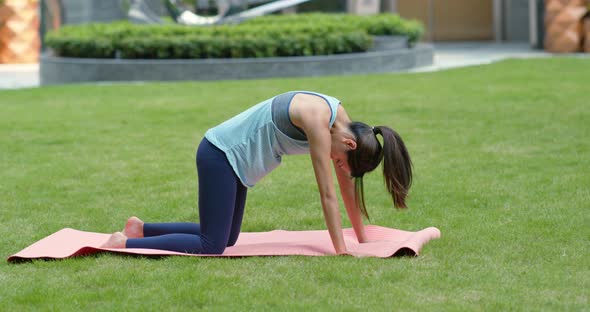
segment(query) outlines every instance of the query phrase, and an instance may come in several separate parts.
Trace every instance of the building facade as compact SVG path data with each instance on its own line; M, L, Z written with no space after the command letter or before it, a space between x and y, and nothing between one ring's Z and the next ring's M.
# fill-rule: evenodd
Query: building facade
M405 18L417 19L423 23L426 31L424 39L428 41L460 41L469 40L522 41L529 42L534 46L541 46L541 42L543 27L543 0L348 0L348 11L352 13L362 13L356 8L363 5L372 8L373 12L389 12L396 13ZM366 7L363 11L369 11Z

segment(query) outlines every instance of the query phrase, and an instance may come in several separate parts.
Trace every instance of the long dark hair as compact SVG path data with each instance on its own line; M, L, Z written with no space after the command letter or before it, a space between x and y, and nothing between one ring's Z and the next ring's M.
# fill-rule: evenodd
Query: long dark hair
M379 126L373 127L361 122L351 122L350 129L356 138L357 148L348 152L348 159L351 170L351 175L355 180L355 192L356 204L366 218L369 218L365 205L364 197L363 180L364 174L373 170L383 161L383 174L386 188L391 195L395 208L407 208L405 200L412 182L412 163L405 144L397 132L390 128L385 126ZM377 138L377 134L381 134L383 138L383 148Z

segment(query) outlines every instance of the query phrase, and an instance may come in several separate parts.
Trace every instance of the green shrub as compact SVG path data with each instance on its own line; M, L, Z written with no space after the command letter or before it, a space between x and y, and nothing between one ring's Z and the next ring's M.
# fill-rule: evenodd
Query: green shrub
M312 13L308 14L280 15L268 15L250 20L244 23L246 25L260 25L275 26L284 24L315 25L321 24L326 25L338 25L338 27L348 27L365 31L371 35L394 35L407 36L409 41L413 43L420 39L424 31L423 26L419 21L404 19L395 14L382 14L367 16L362 16L346 14L333 14Z
M70 25L49 33L46 38L46 43L58 56L88 58L153 58L157 59L218 58L247 58L285 56L301 56L364 52L372 45L372 35L407 35L410 41L415 41L422 33L421 25L411 21L406 21L395 15L388 14L366 17L338 14L303 14L290 16L266 16L237 25L226 25L207 27L190 27L178 25L135 25L124 22L104 24Z

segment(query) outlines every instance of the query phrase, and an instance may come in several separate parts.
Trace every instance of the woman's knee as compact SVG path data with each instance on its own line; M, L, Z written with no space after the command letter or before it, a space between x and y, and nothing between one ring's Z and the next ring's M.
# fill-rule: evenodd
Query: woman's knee
M239 236L239 232L236 234L231 234L227 244L227 247L230 247L235 245L237 241Z
M211 243L213 244L206 244L203 249L202 253L205 254L214 254L219 255L223 254L224 251L226 247L225 244Z

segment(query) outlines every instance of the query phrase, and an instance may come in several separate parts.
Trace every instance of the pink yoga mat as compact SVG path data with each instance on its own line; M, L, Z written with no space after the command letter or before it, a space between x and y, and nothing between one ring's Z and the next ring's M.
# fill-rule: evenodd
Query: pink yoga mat
M255 256L277 256L296 255L315 256L334 255L335 253L327 230L307 231L289 231L279 230L264 232L241 233L235 246L228 247L222 255L197 255L160 250L146 249L116 249L98 248L109 238L110 234L87 232L65 228L33 244L7 259L10 262L29 259L58 259L104 252L153 256L181 255L186 256L213 256L232 257ZM397 255L417 255L424 244L431 240L440 237L440 232L437 228L431 227L415 232L405 231L372 225L367 225L366 232L370 243L359 244L352 229L343 229L345 241L348 250L360 252L374 257L385 258Z

